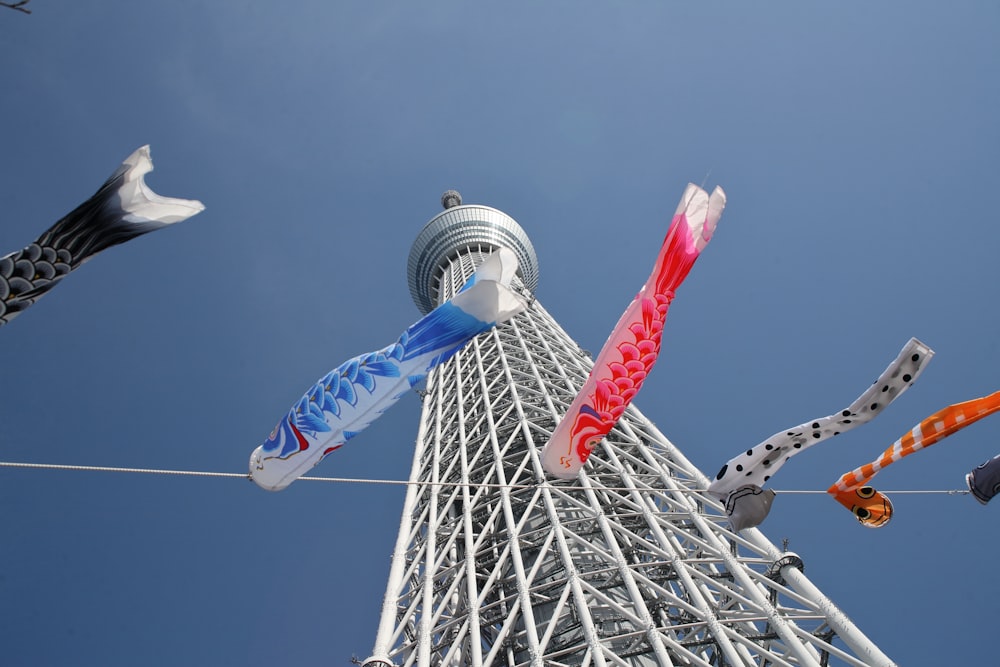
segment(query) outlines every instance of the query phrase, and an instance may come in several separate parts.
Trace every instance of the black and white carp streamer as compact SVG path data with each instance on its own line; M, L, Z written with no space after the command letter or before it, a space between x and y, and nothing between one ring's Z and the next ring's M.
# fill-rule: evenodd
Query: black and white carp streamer
M57 222L26 248L0 258L0 326L6 324L34 303L72 271L105 249L158 229L184 220L205 209L200 201L165 197L156 194L145 183L144 176L153 169L148 144L133 152L98 190L95 194Z
M708 492L726 503L727 511L731 518L740 514L738 505L742 502L758 503L766 502L766 506L754 510L755 518L750 521L733 521L735 530L737 523L749 528L760 523L769 511L771 498L758 492L777 470L794 455L830 438L855 428L872 420L913 384L935 352L915 338L910 338L893 361L868 389L846 408L833 414L780 431L754 447L732 458L722 467L708 488Z

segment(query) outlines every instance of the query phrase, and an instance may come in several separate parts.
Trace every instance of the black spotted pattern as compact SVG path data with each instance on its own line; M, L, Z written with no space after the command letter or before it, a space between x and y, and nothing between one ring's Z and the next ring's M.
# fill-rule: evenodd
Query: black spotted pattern
M893 361L871 386L847 408L820 419L812 420L795 427L780 431L755 447L732 459L722 468L709 488L709 492L723 500L737 488L750 484L761 486L792 456L812 446L870 421L907 390L918 377L935 352L915 338L911 338ZM737 476L734 471L743 473Z

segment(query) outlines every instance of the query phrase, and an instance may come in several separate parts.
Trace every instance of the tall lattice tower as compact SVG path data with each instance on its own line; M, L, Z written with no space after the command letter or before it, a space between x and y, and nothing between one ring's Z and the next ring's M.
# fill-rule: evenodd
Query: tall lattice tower
M514 250L521 264L514 284L531 304L523 314L477 338L428 377L408 488L373 653L364 666L413 665L598 665L893 665L891 661L803 575L800 557L777 549L756 528L732 533L720 503L700 492L708 481L633 405L596 449L578 479L557 482L545 474L538 459L542 447L588 375L593 362L532 295L538 283L538 261L528 236L510 216L487 206L462 204L459 194L449 190L441 199L445 207L418 235L408 259L408 283L417 306L424 314L459 289L484 257L501 245Z

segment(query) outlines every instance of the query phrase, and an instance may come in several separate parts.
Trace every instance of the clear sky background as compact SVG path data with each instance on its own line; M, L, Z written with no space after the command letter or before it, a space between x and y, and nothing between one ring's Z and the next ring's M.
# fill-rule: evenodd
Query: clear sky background
M1000 227L993 202L1000 177L1000 6L990 2L767 3L677 2L169 2L32 0L30 16L0 8L0 255L20 249L88 196L135 148L150 143L155 169L146 180L158 194L203 200L203 214L100 254L0 332L0 460L245 473L249 455L313 381L350 356L385 346L419 316L405 285L409 246L448 188L513 215L532 238L540 261L539 299L581 346L596 353L648 272L686 182L725 187L730 200L716 235L678 294L667 321L662 356L635 404L710 476L728 459L779 430L845 407L873 381L912 335L938 353L916 385L872 423L793 458L768 484L775 489L823 490L939 408L1000 390ZM239 479L0 469L0 664L10 667L344 665L371 652L403 498L403 487L300 482L275 495ZM826 495L779 495L762 531L802 555L806 574L899 665L978 664L989 657L1000 618L996 602L1000 501L983 508L968 495L898 495L894 520L882 530L865 529ZM963 489L965 472L1000 451L1000 417L993 416L878 475L883 490ZM406 479L420 411L415 394L315 470L321 476Z

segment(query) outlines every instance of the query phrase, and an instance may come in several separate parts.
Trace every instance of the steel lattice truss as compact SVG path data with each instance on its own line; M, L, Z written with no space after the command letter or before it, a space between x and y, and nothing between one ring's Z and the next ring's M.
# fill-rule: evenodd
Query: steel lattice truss
M403 517L374 654L365 665L760 665L893 664L802 575L799 557L781 552L755 529L730 532L721 504L700 492L708 482L633 405L593 454L579 480L555 481L544 474L537 456L590 370L591 360L537 302L506 324L478 337L428 379L411 477ZM444 277L446 291L454 291L471 271L473 253L456 258Z

